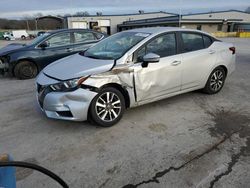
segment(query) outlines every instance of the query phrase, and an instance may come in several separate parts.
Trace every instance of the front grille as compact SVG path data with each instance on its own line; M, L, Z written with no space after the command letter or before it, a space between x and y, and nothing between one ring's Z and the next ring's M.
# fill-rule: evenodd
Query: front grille
M72 113L70 112L72 111L57 111L57 114L64 117L73 117Z
M49 86L44 86L37 84L38 97L38 101L42 109L43 107L44 99L47 94L53 91L52 90Z

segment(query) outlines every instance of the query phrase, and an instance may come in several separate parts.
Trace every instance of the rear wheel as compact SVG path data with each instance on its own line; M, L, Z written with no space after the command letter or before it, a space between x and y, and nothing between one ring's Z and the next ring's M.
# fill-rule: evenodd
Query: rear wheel
M21 39L24 40L27 38L23 35L22 37L21 35Z
M92 100L90 107L90 115L91 121L101 126L108 127L113 125L120 121L124 112L125 108L125 101L123 96L120 91L116 89L111 87L107 87L100 91L98 95Z
M11 39L9 37L5 37L5 40L9 41Z
M225 79L226 79L226 75L225 70L221 67L217 67L217 68L213 70L213 71L210 75L207 81L205 88L204 87L203 91L208 94L213 94L217 93L221 90L224 85Z
M38 71L37 67L34 63L27 61L22 61L16 65L14 69L14 74L17 78L22 79L29 79L33 78L37 75Z

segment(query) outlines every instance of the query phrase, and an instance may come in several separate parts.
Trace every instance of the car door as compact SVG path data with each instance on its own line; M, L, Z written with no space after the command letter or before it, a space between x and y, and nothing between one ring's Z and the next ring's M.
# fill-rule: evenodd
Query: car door
M74 49L73 51L74 46L71 32L64 32L62 33L54 34L47 39L41 42L46 44L46 47L42 48L39 48L39 56L37 61L39 61L42 68L51 63L61 58L65 57L69 55L74 54Z
M153 100L157 97L161 97L170 93L176 92L180 90L181 82L181 55L177 53L177 42L175 33L167 33L162 35L158 36L150 41L136 52L135 57L137 59L134 65L134 82L137 102L148 100ZM160 55L160 61L156 63L149 63L147 67L142 68L141 63L144 55L149 53L154 53Z
M97 42L98 42L98 39L96 35L95 34L95 33L88 31L75 31L74 34L74 49L75 53L86 50L87 49L93 45Z
M203 87L202 84L211 70L216 60L216 50L211 46L212 42L212 39L208 36L195 32L181 32L180 34L182 53L182 66L183 70L182 75L182 85L181 89L183 90L198 87Z

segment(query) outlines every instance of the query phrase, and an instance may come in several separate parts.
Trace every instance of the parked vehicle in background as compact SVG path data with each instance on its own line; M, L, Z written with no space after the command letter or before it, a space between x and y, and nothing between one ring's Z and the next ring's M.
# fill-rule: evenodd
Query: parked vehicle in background
M97 32L91 30L79 29L64 29L60 30L48 32L36 38L28 44L19 44L17 43L8 45L0 50L0 69L13 75L20 79L26 79L33 78L46 66L54 61L72 54L88 49L88 48L104 38L105 34Z
M29 36L29 35L26 30L13 30L12 33L15 39L20 39L24 40L30 37Z
M15 39L12 33L10 32L4 32L3 37L5 40L15 40Z
M40 31L37 33L37 37L38 37L46 33L45 31Z
M235 49L233 45L218 40L206 33L200 31L175 28L159 28L147 28L131 30L118 33L98 43L83 53L76 54L57 61L45 68L37 77L37 96L40 107L48 117L58 119L81 121L89 119L102 126L112 126L120 120L126 108L137 106L187 92L200 89L209 94L214 94L220 91L224 84L226 77L232 73L235 68Z
M0 40L3 40L4 39L4 35L3 37L4 33L3 31L0 31Z
M28 33L27 34L26 30L14 30L10 32L5 32L3 35L5 40L11 40L20 39L25 40L25 39L30 37Z

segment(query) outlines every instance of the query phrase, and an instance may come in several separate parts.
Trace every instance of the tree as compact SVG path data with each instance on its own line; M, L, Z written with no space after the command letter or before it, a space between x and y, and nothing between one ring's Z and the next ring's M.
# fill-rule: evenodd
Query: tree
M102 12L96 12L97 17L98 16L102 16Z
M76 15L79 16L88 16L90 14L86 11L81 11L83 12L76 12Z

